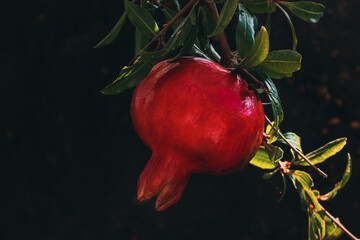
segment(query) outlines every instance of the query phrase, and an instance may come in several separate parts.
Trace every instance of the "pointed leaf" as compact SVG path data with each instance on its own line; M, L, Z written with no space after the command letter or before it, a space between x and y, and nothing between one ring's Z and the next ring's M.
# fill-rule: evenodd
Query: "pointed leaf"
M99 43L94 46L94 48L100 48L105 46L109 44L114 41L114 40L119 34L121 29L125 22L126 18L126 12L124 12L115 25L111 30L106 37L102 39Z
M124 67L117 78L114 82L106 86L101 92L106 95L113 95L118 94L126 90L135 86L145 78L152 68L152 65L149 65L142 62L136 62L135 64L130 67Z
M240 63L237 67L239 69L244 69L259 65L260 63L264 61L268 53L269 49L269 37L265 27L263 25L260 30L256 35L254 43L251 49L246 57Z
M347 139L345 138L340 138L330 142L323 146L307 154L306 157L314 164L318 164L323 162L340 151L346 144ZM300 165L305 166L309 166L308 162L302 161L301 160Z
M301 67L301 58L302 58L300 54L292 50L278 50L270 52L269 52L266 58L261 64L260 66L262 70L267 69L274 72L281 73L292 73L299 70Z
M239 0L227 0L224 5L220 13L219 18L217 22L216 26L212 33L208 35L208 37L212 37L217 35L218 34L223 31L230 22L236 10L237 6Z
M238 24L236 30L236 48L238 52L240 58L244 58L247 55L251 48L254 42L255 34L258 22L257 23L257 18L244 7L243 4L239 3L238 6L239 11L238 16Z
M276 168L276 166L270 158L264 146L261 146L254 157L250 162L250 164L263 169L272 169Z
M325 8L325 6L321 4L313 2L304 1L292 2L282 1L281 3L287 6L290 11L303 20L312 23L317 23L322 16L323 16L323 12Z
M283 117L283 111L281 106L281 102L275 85L271 79L265 75L260 71L255 71L261 80L263 80L268 90L266 92L272 104L272 108L273 112L274 120L273 128L271 128L270 132L266 132L270 137L267 141L268 144L275 142L278 138L278 131L281 121L282 123Z
M341 181L335 184L335 188L326 194L319 197L319 200L326 201L333 199L337 194L339 190L341 190L347 183L348 182L351 175L351 171L352 167L350 154L348 154L348 160L346 168L343 176Z
M131 22L138 29L149 38L154 38L159 30L158 26L151 14L143 8L127 0L124 1L125 5L126 11Z
M275 12L276 8L274 3L273 1L263 0L244 0L242 1L246 8L248 8L251 12L255 13L259 13L259 14L263 13L267 13L270 6L270 11L273 12ZM268 7L268 2L271 5L269 6Z

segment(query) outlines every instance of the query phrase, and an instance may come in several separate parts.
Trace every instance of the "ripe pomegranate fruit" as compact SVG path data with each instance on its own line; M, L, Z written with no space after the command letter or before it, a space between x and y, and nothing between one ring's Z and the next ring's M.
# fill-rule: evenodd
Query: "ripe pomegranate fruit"
M158 211L164 210L178 201L182 194L191 174L196 173L205 173L218 175L231 173L242 169L253 157L261 144L264 128L264 116L262 104L257 98L254 92L248 89L248 84L238 75L234 75L220 65L206 59L190 57L182 57L178 61L171 63L163 61L155 65L149 74L136 88L132 99L131 112L134 127L139 136L152 151L152 155L138 181L138 200L147 201L157 195L155 207Z

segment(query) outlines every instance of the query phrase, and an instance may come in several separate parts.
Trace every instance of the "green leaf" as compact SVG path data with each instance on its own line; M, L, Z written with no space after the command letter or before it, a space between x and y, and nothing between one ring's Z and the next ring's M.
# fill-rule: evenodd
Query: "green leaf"
M251 49L248 54L240 63L237 67L237 69L244 69L259 65L262 62L266 59L269 49L269 37L266 29L263 25L260 30L256 35L254 43Z
M216 21L211 14L208 8L206 7L201 7L200 11L201 15L201 18L205 33L206 36L212 32L213 32L215 28L217 23Z
M318 164L323 162L340 151L346 144L347 139L345 138L340 138L330 142L323 146L307 154L306 157L314 164ZM301 160L300 165L305 166L309 166L308 162L302 161Z
M313 181L309 174L305 172L297 170L290 170L287 174L292 181L294 186L300 194L302 210L304 210L307 201L311 201L312 205L314 206L315 210L319 212L323 210L322 209L317 199L317 198L310 188L313 186Z
M271 0L270 1L266 0L242 0L242 1L246 8L248 8L251 12L256 13L262 14L263 13L267 13L269 9L269 7L271 12L275 12L276 8L274 2ZM270 5L268 7L268 2Z
M333 223L331 219L326 216L325 216L326 232L324 240L335 240L342 236L343 232L341 228L339 227L334 223Z
M302 152L301 142L301 138L296 134L292 132L286 132L288 133L284 133L283 135L288 142L298 150L301 152ZM279 138L278 141L284 144L287 144L283 139Z
M147 38L145 38L142 32L138 29L136 29L135 32L135 56L138 52L138 51L142 49L146 46L147 42Z
M312 23L317 23L322 16L323 16L323 12L325 8L325 6L321 4L313 2L304 1L292 2L283 1L280 3L286 5L289 10L297 16L303 20Z
M264 68L261 66L259 66L259 69L264 72L267 76L275 79L279 79L288 78L292 76L292 73L280 73L272 71L268 69Z
M170 62L173 62L179 59L180 57L185 55L189 53L189 52L193 47L198 34L199 28L199 24L194 25L196 26L192 25L191 26L190 32L182 44L183 46L179 53L172 59L168 61Z
M135 86L145 78L152 68L152 65L145 64L144 62L136 62L135 64L129 67L124 67L121 71L119 75L114 82L106 86L101 92L106 95L113 95L121 93L126 90Z
M212 33L208 35L208 37L212 37L218 34L223 31L230 22L236 10L237 6L239 0L227 0L224 5L220 13L220 15L215 28Z
M299 70L301 67L301 58L302 58L300 54L292 50L277 50L275 51L269 52L266 58L260 65L260 69L266 73L267 70L274 72L283 74L287 74L292 73Z
M281 102L275 85L271 79L260 72L257 72L258 74L264 82L268 90L266 92L272 104L272 107L274 119L273 129L272 127L270 131L266 133L271 136L270 137L267 141L268 144L275 142L278 138L278 130L280 126L280 124L283 120L283 110L281 106Z
M202 45L205 52L213 61L218 62L220 61L220 56L214 48L210 42L209 37L208 39L207 35L214 30L216 25L216 21L212 16L207 7L200 6L200 11L201 19L203 27L203 31L204 31L203 35L200 39Z
M338 191L342 189L347 183L348 182L351 175L351 171L352 167L350 154L348 154L348 160L346 168L343 176L340 182L336 183L334 189L329 192L326 194L319 197L319 199L323 201L327 201L332 199L337 195Z
M269 144L268 143L265 147L266 152L267 152L269 157L271 161L277 165L276 163L283 158L283 151L280 147Z
M290 17L286 11L277 3L275 3L278 8L282 11L288 22L292 32L293 42L293 46L292 50L295 51L296 51L297 44L298 42L294 26L293 25L292 21Z
M127 0L124 1L125 5L126 11L131 22L138 29L149 38L151 38L155 37L159 30L158 26L151 14L143 8Z
M250 162L250 164L263 169L273 169L277 167L274 163L270 158L269 155L265 149L265 147L263 146L261 146L254 157Z
M303 171L297 170L292 170L292 174L297 180L301 180L300 179L305 182L307 187L309 188L313 187L314 184L312 179L310 175L307 173Z
M115 25L111 30L106 37L102 39L99 43L94 46L94 48L100 48L105 46L109 44L114 41L114 40L119 34L121 29L125 22L126 18L126 12L124 12L119 19Z
M254 43L255 32L257 27L258 21L257 23L257 18L252 14L240 3L238 5L239 12L238 15L238 24L236 30L236 48L238 52L240 58L244 58L247 55L251 48Z
M150 64L154 65L158 62L168 58L177 48L181 46L191 33L192 26L188 18L185 18L174 32L164 47L160 50L151 52L143 51L139 51L139 54L144 62Z
M161 5L161 9L160 7L162 13L163 13L165 17L168 22L172 20L177 14L178 13L174 10L164 5ZM179 25L183 19L181 16L172 26L173 27L171 28L175 30Z
M326 231L326 226L323 214L315 211L309 211L310 217L312 222L311 227L313 228L308 230L311 231L313 231L314 235L316 236L315 239L323 239L325 235Z

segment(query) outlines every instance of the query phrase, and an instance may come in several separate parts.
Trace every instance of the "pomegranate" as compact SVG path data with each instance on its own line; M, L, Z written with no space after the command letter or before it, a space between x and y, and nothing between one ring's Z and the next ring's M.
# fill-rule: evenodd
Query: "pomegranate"
M139 136L152 151L152 155L140 176L137 188L139 201L148 201L157 195L155 206L156 210L161 211L176 203L180 198L192 173L205 173L218 175L231 173L243 169L253 157L261 144L264 128L264 116L262 104L257 98L254 92L248 89L248 84L238 75L234 75L220 65L205 59L193 57L182 57L178 61L171 63L163 61L155 65L149 74L136 88L132 99L131 114L135 129Z

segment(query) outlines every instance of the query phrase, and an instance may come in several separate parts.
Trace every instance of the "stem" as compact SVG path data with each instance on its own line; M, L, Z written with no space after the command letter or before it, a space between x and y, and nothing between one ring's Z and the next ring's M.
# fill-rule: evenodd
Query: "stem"
M327 211L326 211L324 207L320 204L320 206L324 212L326 216L330 218L332 221L333 222L341 228L352 240L359 240L359 238L357 238L343 225L342 224L338 218L336 218L333 216Z
M140 51L144 51L145 50L152 44L169 29L183 14L199 0L192 0L187 4L186 4L182 10L178 12L172 20L166 24L158 34ZM140 54L136 54L136 56L132 59L128 65L129 66L136 60L139 55Z
M326 178L328 177L327 174L326 174L312 163L306 156L292 145L284 136L278 129L275 129L271 121L265 115L265 119L268 124L273 128L278 131L279 136L298 154L315 170L323 177Z
M224 30L217 35L221 49L222 49L223 59L222 58L224 66L227 67L233 67L235 68L238 64L238 62L236 58L232 52L227 40ZM216 21L218 21L219 15L216 5L216 3L212 1L205 1L210 11L210 12Z

